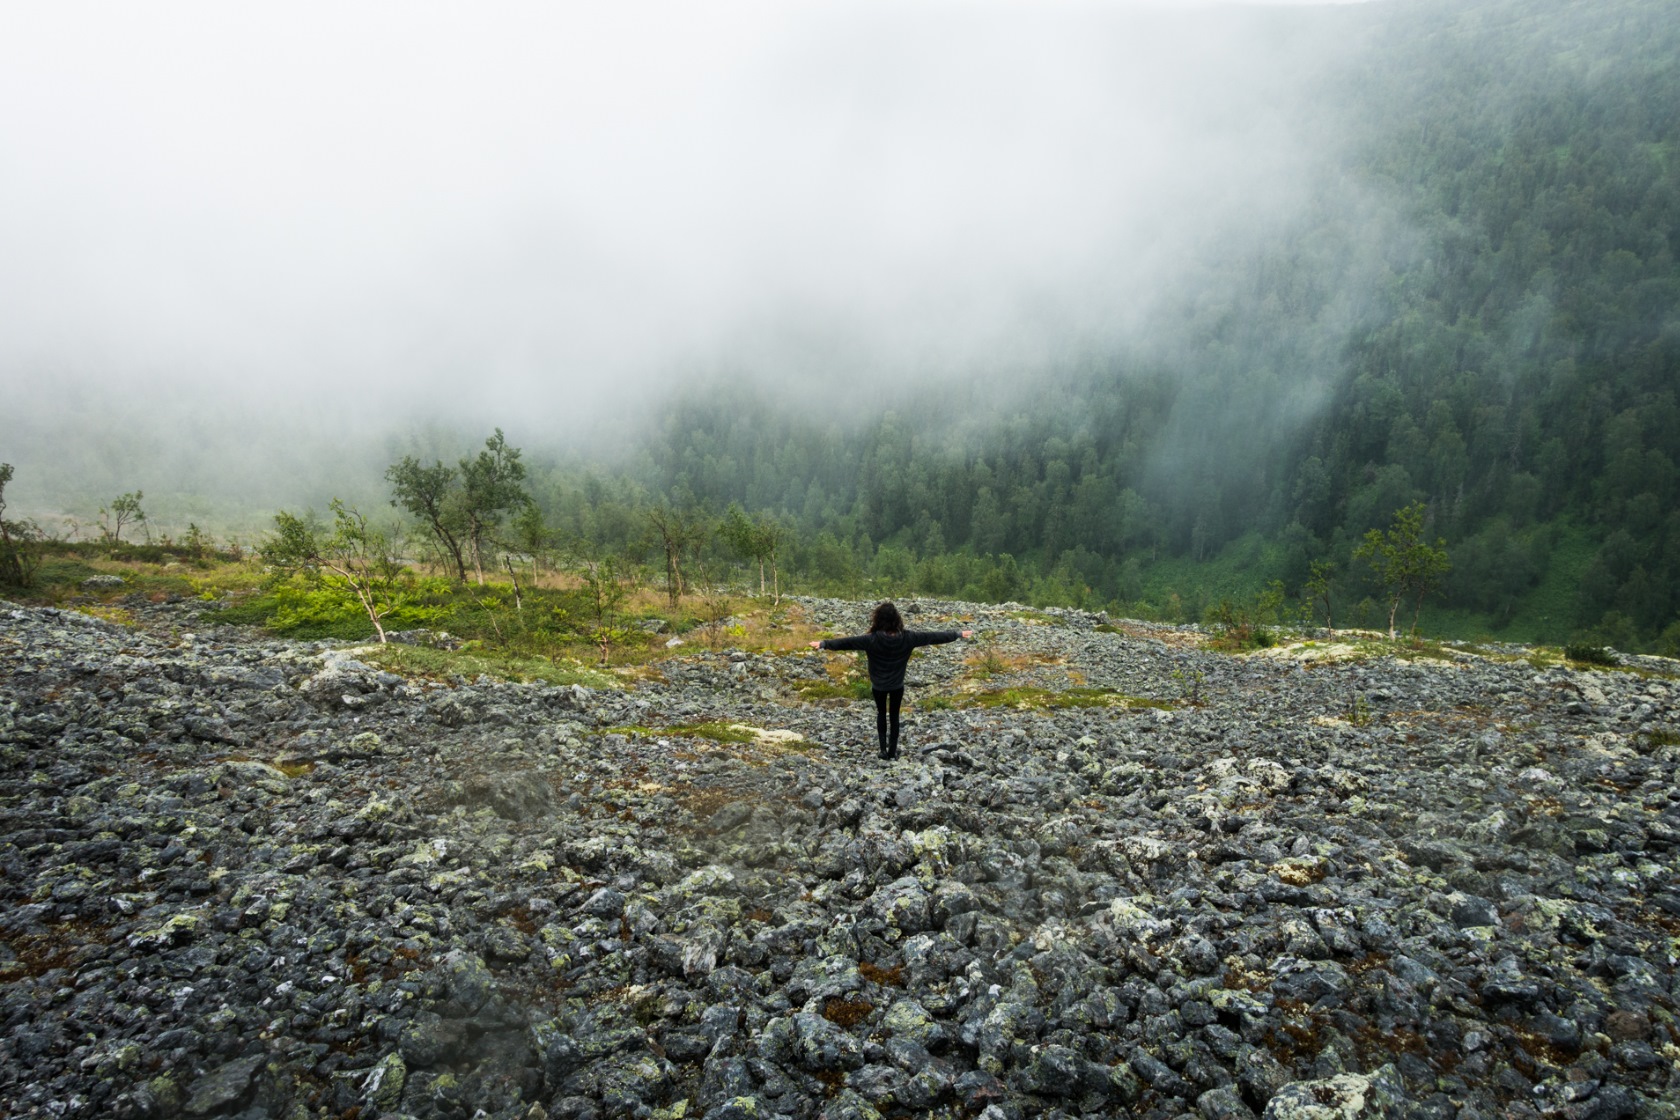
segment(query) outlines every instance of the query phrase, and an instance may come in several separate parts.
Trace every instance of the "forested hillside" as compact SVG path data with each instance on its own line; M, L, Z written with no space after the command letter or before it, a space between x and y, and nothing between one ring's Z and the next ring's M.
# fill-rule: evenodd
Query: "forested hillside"
M654 493L720 510L730 502L780 515L797 527L802 565L833 581L876 579L937 592L1028 596L1191 614L1212 598L1278 578L1296 592L1315 558L1336 562L1339 597L1355 604L1371 590L1350 554L1361 535L1415 499L1427 502L1431 531L1447 538L1454 565L1443 594L1456 626L1556 640L1581 631L1624 646L1673 642L1680 568L1676 462L1680 459L1680 164L1680 20L1671 2L1631 0L1594 3L1375 3L1349 13L1349 54L1324 83L1325 124L1356 138L1333 173L1356 181L1370 212L1330 204L1243 256L1207 255L1156 343L1070 359L1028 394L1000 396L994 385L905 397L864 425L828 424L714 385L676 404L649 435L643 477ZM556 479L547 500L577 511L583 492Z

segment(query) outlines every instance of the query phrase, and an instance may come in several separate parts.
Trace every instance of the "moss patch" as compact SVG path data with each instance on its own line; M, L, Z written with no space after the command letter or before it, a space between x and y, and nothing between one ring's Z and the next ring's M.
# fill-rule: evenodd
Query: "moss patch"
M847 700L867 700L871 698L871 689L868 680L859 680L848 683L836 683L831 681L809 682L796 686L795 691L801 698L810 701L817 701L834 699Z
M759 738L754 729L744 725L727 723L720 721L706 721L692 724L674 725L662 728L639 725L625 725L600 729L594 733L598 735L612 734L635 735L648 738L674 737L702 738L721 743L740 744L754 743Z
M1115 690L1095 688L1073 688L1058 690L1033 687L1015 687L977 692L953 698L951 704L987 708L1048 709L1098 708L1103 707L1170 709L1175 706L1171 702L1152 698L1132 696Z
M443 680L456 676L474 679L481 675L518 683L539 683L564 686L578 684L591 688L620 689L624 683L616 677L574 662L506 654L481 648L472 650L444 650L393 644L385 644L358 650L358 657L363 661L402 675Z

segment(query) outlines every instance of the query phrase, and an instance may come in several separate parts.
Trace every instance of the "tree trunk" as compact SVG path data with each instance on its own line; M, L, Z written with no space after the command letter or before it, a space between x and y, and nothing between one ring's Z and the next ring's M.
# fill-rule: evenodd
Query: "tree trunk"
M669 605L673 610L677 608L682 589L682 579L679 561L677 552L667 547L667 590Z
M376 631L380 644L387 644L387 639L385 631L381 623L379 614L374 605L371 593L355 585L354 575L344 569L336 568L330 568L352 583L352 589L363 607Z
M516 611L522 612L522 597L516 574L510 558L504 555L504 563L510 575L516 599Z
M1391 605L1388 628L1389 638L1392 641L1397 640L1397 632L1395 626L1395 619L1401 599L1397 597L1391 601Z
M434 534L443 546L445 561L452 560L457 572L459 583L466 584L467 576L461 546L438 520L432 519L432 525Z

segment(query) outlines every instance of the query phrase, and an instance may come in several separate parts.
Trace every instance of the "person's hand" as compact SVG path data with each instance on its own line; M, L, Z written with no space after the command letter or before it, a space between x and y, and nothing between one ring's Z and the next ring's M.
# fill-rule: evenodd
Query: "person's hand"
M964 630L960 632L962 639L967 639L971 638L973 634L973 630Z
M810 647L814 649L821 649L821 640L816 640L809 643Z

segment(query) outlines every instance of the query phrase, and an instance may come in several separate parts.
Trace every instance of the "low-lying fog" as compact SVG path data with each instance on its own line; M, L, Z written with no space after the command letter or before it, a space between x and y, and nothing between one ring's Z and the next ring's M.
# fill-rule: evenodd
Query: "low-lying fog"
M1362 8L915 2L517 5L470 13L452 6L41 5L12 11L0 47L0 457L18 466L13 501L42 511L135 487L279 503L306 462L381 467L393 441L428 423L473 433L498 423L526 447L608 453L673 386L751 379L834 416L951 379L990 379L1009 392L1089 353L1171 351L1156 315L1317 207L1362 214L1374 205L1337 170L1343 137L1324 82L1352 65L1372 26Z

